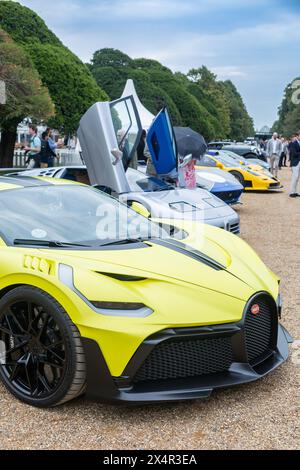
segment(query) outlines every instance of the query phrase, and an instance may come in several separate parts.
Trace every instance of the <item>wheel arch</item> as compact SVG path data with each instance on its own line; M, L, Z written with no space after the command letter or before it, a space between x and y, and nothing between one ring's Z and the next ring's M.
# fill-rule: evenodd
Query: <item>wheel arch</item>
M0 290L0 300L8 293L16 288L24 286L26 284L22 284L18 283L20 284L13 284L8 286L1 289Z
M30 287L42 290L49 295L60 304L63 309L69 314L72 321L76 324L80 322L82 316L78 307L77 308L78 299L73 292L64 292L64 290L69 289L65 286L60 286L59 284L35 275L20 274L18 275L9 276L2 280L5 282L0 283L0 300L8 293L19 287ZM55 281L56 277L52 280Z

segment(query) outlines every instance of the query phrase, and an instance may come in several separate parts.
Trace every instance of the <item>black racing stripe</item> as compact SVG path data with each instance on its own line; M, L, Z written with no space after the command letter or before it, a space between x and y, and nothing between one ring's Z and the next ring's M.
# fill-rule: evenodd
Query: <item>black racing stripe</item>
M45 181L32 177L26 176L28 177L18 176L16 177L0 177L0 184L9 184L16 185L26 188L24 187L45 186L50 186L52 182Z
M155 244L160 245L189 257L193 259L201 262L217 271L226 270L226 267L211 258L203 253L191 247L187 247L182 243L176 240L168 241L160 240L156 240L150 239L151 243Z

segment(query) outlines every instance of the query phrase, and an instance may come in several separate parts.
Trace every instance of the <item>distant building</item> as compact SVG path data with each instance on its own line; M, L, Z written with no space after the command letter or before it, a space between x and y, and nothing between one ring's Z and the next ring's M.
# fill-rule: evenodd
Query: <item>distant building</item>
M272 132L271 128L267 126L263 126L260 131L256 132L255 136L255 140L259 141L262 140L269 140L272 136L273 133Z

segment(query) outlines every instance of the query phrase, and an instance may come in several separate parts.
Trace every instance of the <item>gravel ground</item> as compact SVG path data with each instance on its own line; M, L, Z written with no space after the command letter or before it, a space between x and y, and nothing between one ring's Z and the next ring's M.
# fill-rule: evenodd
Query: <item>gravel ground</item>
M7 449L162 449L182 450L197 449L300 449L300 402L299 397L300 375L300 348L291 350L291 357L288 363L264 379L256 383L216 392L210 399L188 403L131 408L110 406L92 403L82 399L57 409L43 411L25 406L14 399L0 386L0 449ZM282 290L285 302L283 322L295 339L300 339L300 200L292 200L287 197L290 178L290 169L283 169L281 175L287 191L275 194L244 194L244 205L238 209L241 216L243 236L258 252L264 260L282 279Z

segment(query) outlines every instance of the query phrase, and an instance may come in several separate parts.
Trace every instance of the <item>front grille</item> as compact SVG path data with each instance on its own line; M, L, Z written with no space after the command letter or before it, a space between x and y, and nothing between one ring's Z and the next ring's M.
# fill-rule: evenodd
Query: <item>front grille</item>
M241 224L238 223L230 225L229 230L231 233L238 234L240 233L240 225Z
M184 378L200 376L227 371L233 362L233 356L231 343L231 339L227 337L226 338L175 340L171 339L157 345L152 351L134 377L134 383L142 382Z
M276 183L271 183L269 187L272 188L276 188L280 187L280 183L278 182Z
M277 315L276 310L273 305L272 299L265 295L261 295L255 298L249 305L246 315L245 324L245 337L248 360L251 365L257 364L270 355L276 344L275 337L277 330ZM251 308L255 305L259 305L260 312L255 315L251 312Z

